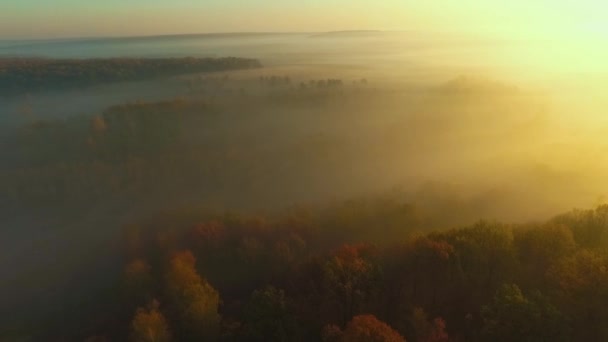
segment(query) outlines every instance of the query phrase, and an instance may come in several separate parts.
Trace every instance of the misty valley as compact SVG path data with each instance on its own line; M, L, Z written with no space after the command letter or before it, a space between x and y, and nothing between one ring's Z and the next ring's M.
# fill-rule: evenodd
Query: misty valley
M0 341L341 341L608 341L608 271L608 222L607 187L608 122L598 118L605 108L581 105L586 97L547 79L536 82L499 70L473 71L455 51L452 63L424 54L432 48L410 44L412 61L398 68L396 59L394 35L356 31L305 36L315 43L285 45L292 35L213 35L202 37L226 56L183 53L179 56L59 55L74 43L93 51L137 42L60 42L52 57L4 55L0 60L0 272ZM192 36L156 38L163 44L182 44L193 52ZM358 55L357 45L370 44L372 53ZM572 120L572 112L586 119Z

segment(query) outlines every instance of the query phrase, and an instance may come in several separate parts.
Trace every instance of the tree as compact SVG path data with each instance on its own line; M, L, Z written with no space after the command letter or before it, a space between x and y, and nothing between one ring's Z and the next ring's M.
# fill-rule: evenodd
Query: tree
M339 336L333 328L332 334L325 335L332 338L337 338L337 341L344 342L405 342L405 339L397 332L385 323L379 320L373 315L357 315L349 322L343 332ZM325 331L327 332L330 330L326 328Z
M431 239L427 237L419 237L412 242L408 249L407 259L411 274L408 274L408 279L411 283L411 293L413 301L418 302L428 298L428 304L434 307L437 303L437 299L439 290L443 284L450 283L454 279L451 279L452 271L451 267L454 262L454 247L446 241ZM425 288L428 292L424 292Z
M297 327L295 318L292 313L287 299L283 290L269 286L263 289L254 291L244 311L243 323L244 327L244 339L250 341L292 341L297 340Z
M440 316L430 321L426 312L421 308L415 308L411 318L411 323L414 329L416 336L416 342L446 342L449 340L447 332L445 331L446 327L445 321Z
M172 257L169 270L166 276L166 292L172 315L171 317L175 322L175 326L180 328L175 331L181 341L215 340L218 336L220 319L218 312L219 300L219 293L195 271L195 259L190 251L184 251L176 254Z
M553 265L562 258L574 252L576 245L571 230L562 225L552 224L546 224L542 226L533 226L527 229L514 230L514 244L516 248L520 263L521 281L529 286L538 287L544 286L546 271Z
M512 274L516 261L513 245L513 233L509 226L481 221L470 227L452 231L438 235L452 245L458 257L458 262L462 270L462 274L467 288L473 298L472 304L477 306L491 298L498 287Z
M324 342L340 342L342 338L343 334L343 333L339 326L338 326L334 324L327 324L323 329L321 334L322 340Z
M572 321L572 326L575 340L588 341L599 341L608 340L608 327L604 324L608 319L608 308L606 304L608 300L608 260L603 254L587 250L582 250L570 256L562 259L547 272L554 290L557 294L557 299L564 312L568 313Z
M557 216L553 221L558 224L563 224L571 229L575 239L578 244L586 248L603 248L608 247L608 205L602 205L593 210L575 210L569 213Z
M484 324L482 336L485 341L502 342L518 341L523 342L561 341L568 340L567 325L564 318L559 311L538 293L531 298L527 298L515 284L504 284L497 292L491 304L483 308L482 313Z
M138 308L131 324L131 341L136 342L167 342L171 341L171 337L167 323L163 315L159 310L159 301L153 300L147 309L142 308Z
M370 261L363 257L366 246L344 245L334 253L333 257L325 264L324 273L330 292L339 304L342 314L342 319L344 323L359 311L364 302L369 298L373 290L373 286L377 276L378 270Z

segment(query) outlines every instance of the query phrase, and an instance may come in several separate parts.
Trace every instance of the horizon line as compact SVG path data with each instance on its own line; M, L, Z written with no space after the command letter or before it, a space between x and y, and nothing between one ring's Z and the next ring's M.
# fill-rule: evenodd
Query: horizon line
M65 36L53 37L4 38L0 37L0 41L8 42L23 41L56 41L79 40L91 40L114 39L125 39L175 37L197 36L230 35L252 35L275 34L317 34L336 33L375 32L379 33L384 32L404 32L410 30L392 30L370 29L346 29L344 30L314 31L228 31L206 32L166 33L150 34L118 35Z

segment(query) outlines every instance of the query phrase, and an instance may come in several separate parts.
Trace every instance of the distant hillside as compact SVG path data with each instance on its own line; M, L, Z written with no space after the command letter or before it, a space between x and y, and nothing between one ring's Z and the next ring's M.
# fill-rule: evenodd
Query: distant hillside
M461 75L442 84L435 89L445 94L456 94L461 95L470 94L473 96L479 96L479 94L501 94L505 95L510 94L517 94L519 91L516 86L506 83L493 80L476 77L472 77Z
M309 37L316 38L321 38L342 37L356 37L375 36L384 34L386 32L375 30L348 30L344 31L333 31L314 34Z

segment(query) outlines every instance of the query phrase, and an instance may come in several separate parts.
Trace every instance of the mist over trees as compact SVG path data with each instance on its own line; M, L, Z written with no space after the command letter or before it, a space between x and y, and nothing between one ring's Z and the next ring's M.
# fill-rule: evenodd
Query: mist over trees
M544 222L529 224L507 224L483 221L464 227L422 234L405 224L400 237L380 243L370 243L360 238L352 240L357 229L348 223L360 220L362 214L354 212L338 221L330 218L340 207L321 211L293 210L270 216L210 215L206 213L170 213L134 224L128 228L129 238L124 246L125 274L130 295L122 298L134 307L123 314L120 296L115 298L114 309L104 313L108 321L135 311L135 317L120 324L102 324L94 334L112 340L125 338L121 334L130 325L130 336L140 336L144 326L156 339L244 341L566 341L601 340L608 338L600 322L608 318L602 299L608 287L605 277L607 244L592 245L577 236L583 231L606 231L606 205L592 210L571 211ZM395 218L382 216L375 223L375 235L393 234L389 228ZM139 341L148 341L150 337L137 337ZM385 199L369 199L370 204ZM137 291L132 290L137 278Z
M439 82L396 82L385 75L351 67L262 67L258 60L239 58L14 59L0 60L0 96L18 105L18 121L0 129L0 217L3 221L1 257L3 304L0 323L0 340L171 341L595 341L608 340L608 330L601 327L608 315L603 306L607 295L608 209L601 200L604 162L595 153L603 148L601 135L591 135L571 147L573 132L553 117L546 97L505 82L473 76L446 77ZM80 106L78 94L96 96L96 110ZM49 104L73 101L70 114Z

